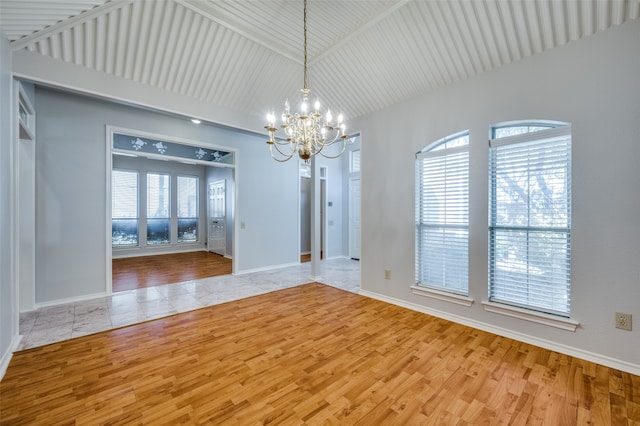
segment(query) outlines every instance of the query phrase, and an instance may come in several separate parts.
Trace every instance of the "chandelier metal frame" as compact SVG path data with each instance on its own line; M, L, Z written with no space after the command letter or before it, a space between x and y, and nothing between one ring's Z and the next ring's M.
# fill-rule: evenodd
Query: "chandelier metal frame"
M282 162L288 161L296 154L308 164L311 157L319 154L327 158L336 158L344 153L348 141L348 137L345 132L345 125L342 114L338 115L336 123L333 121L333 117L329 108L324 115L320 113L320 102L315 100L313 112L309 110L308 66L307 41L307 0L304 0L304 77L303 88L299 91L303 94L299 112L292 113L288 99L285 102L279 127L283 133L282 137L277 136L278 129L275 115L271 113L267 114L267 124L265 128L268 132L270 138L267 142L272 158L277 161ZM332 155L322 151L326 148L332 146L337 142L342 142L342 147L338 154Z

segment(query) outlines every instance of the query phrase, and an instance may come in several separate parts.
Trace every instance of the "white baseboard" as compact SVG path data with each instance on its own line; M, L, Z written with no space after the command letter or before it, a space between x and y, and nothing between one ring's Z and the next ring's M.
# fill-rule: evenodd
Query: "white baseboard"
M343 255L339 255L337 256L327 257L327 258L323 260L328 260L345 259L350 260L351 258L347 256Z
M274 265L258 268L257 268L238 271L233 275L241 275L259 272L263 272L272 270L285 268L294 266L298 266L301 264L298 262L293 262L295 263L282 264L278 265Z
M424 313L474 328L536 346L599 364L635 375L640 375L640 365L635 364L570 346L554 342L517 332L507 329L445 312L376 293L361 289L359 294L368 297L412 310Z
M167 248L162 246L145 249L133 249L135 248L127 249L121 249L121 252L117 249L112 249L112 259L118 259L138 257L143 257L160 255L175 254L194 252L207 251L205 247L195 245L192 247L184 247L184 249Z
M102 293L97 293L68 298L54 300L35 304L35 309L40 309L40 308L53 306L90 300L104 297L108 296L106 292L100 292Z
M13 338L11 343L7 350L0 359L0 382L4 376L6 372L13 355L17 348L23 336L16 334Z

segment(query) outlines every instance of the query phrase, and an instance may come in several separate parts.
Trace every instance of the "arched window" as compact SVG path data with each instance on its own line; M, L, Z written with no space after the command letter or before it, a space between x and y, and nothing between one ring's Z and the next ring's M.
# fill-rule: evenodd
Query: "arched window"
M490 301L568 317L570 313L571 157L571 127L568 123L534 122L518 122L493 126L491 130L489 175L490 181L489 222L489 295Z
M468 294L468 246L469 150L469 134L467 130L434 142L416 154L416 281L419 286L425 286L463 295Z

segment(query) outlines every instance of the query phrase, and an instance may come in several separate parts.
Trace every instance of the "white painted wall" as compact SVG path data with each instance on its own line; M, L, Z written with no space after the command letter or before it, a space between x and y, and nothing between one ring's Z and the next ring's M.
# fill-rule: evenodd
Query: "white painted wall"
M14 201L13 193L15 166L13 148L14 108L11 70L12 64L12 57L11 48L8 40L0 27L0 379L2 378L10 360L13 348L17 343L18 334L17 319L18 306L16 296L15 268L13 252L14 248L14 231L15 220L13 212Z
M640 319L640 56L640 20L631 22L416 98L360 119L349 125L362 130L362 288L371 294L425 311L589 359L640 374L640 324L636 323L632 332L614 329L614 311L628 312ZM486 312L480 302L487 299L488 211L488 133L490 124L519 119L547 119L571 122L573 132L572 317L581 324L574 333ZM469 308L412 294L410 288L414 283L414 181L415 153L426 145L444 136L466 129L470 130L470 239L469 292L476 302ZM392 270L392 280L384 280L384 269Z
M106 261L106 126L109 125L237 148L239 173L237 183L239 193L237 218L245 223L245 229L238 230L238 254L234 260L238 272L298 262L298 219L297 168L295 164L280 164L270 159L264 137L207 125L194 125L188 120L95 99L36 87L37 118L36 185L36 303L45 303L94 295L105 291Z

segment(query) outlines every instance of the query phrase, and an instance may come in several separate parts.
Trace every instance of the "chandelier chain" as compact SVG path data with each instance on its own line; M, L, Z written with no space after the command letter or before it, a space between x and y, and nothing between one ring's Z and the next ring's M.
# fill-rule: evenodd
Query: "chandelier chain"
M304 80L303 85L304 89L308 89L308 81L307 60L308 56L307 55L307 0L304 0L304 9L303 13L304 27Z
M337 158L344 152L347 144L351 142L346 133L342 114L339 114L335 122L329 108L323 114L320 109L320 102L316 99L313 105L309 105L308 70L307 29L307 6L308 0L304 0L303 16L304 20L304 39L303 43L304 51L304 82L301 92L302 101L297 112L292 110L288 98L284 104L284 110L281 116L281 121L278 125L275 114L268 113L266 126L269 136L268 144L270 153L274 160L281 162L287 161L297 155L304 161L308 163L311 157L319 154L327 158ZM336 144L337 151L324 150ZM284 135L276 138L276 133L280 129Z

